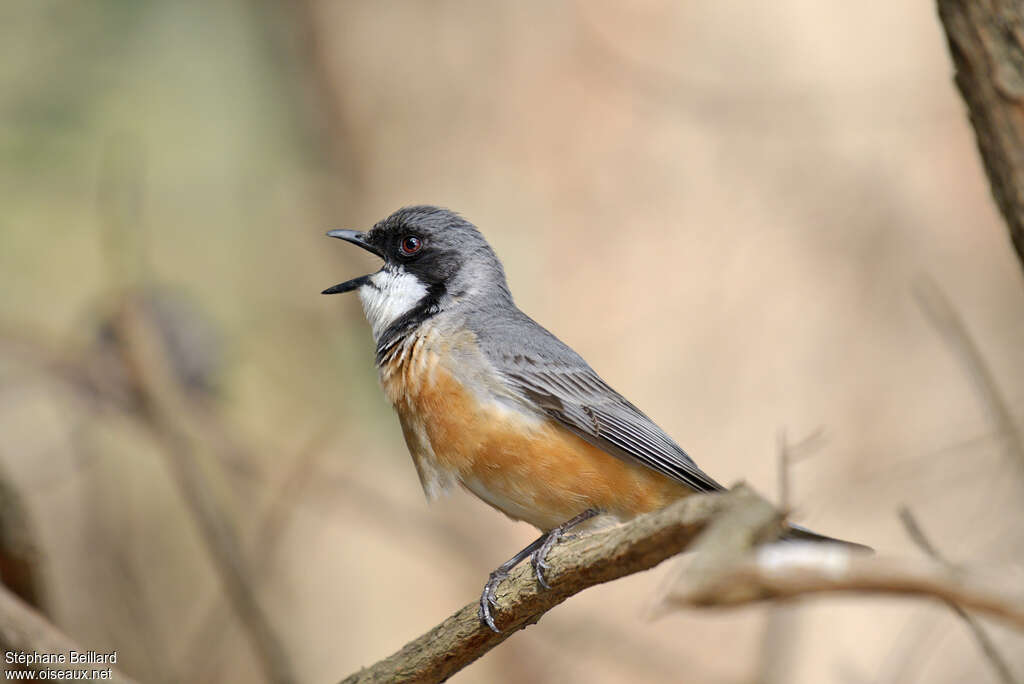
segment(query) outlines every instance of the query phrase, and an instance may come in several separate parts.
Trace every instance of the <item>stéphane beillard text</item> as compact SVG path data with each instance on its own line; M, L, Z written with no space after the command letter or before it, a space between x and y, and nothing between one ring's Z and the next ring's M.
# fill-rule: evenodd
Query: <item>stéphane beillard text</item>
M30 652L18 651L6 651L4 658L5 664L33 665L38 664L117 664L117 652L103 653L92 651L81 652L72 650L66 653L42 653L35 651Z

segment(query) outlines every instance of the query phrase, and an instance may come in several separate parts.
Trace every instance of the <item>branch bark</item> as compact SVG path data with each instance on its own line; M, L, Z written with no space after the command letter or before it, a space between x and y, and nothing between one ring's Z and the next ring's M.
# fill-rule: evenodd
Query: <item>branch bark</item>
M1017 0L938 0L939 14L946 33L956 72L956 83L967 105L977 141L995 199L1006 221L1019 259L1024 267L1024 135L1024 6Z
M1024 598L1017 582L951 570L936 561L912 562L878 558L838 545L807 543L759 545L776 539L785 531L784 515L744 485L724 494L693 495L664 509L554 547L548 557L551 590L540 589L527 562L519 566L499 590L499 608L495 617L502 632L496 635L479 622L475 600L391 656L346 678L341 684L363 684L369 682L434 682L446 679L492 649L520 629L537 622L544 613L585 588L651 568L683 550L694 549L693 559L677 584L661 601L660 612L680 608L741 605L766 599L793 598L812 594L846 592L890 594L933 598L993 617L1024 631Z
M627 524L598 532L554 546L547 558L550 568L546 574L552 589L544 590L536 582L529 563L522 563L499 588L496 621L502 632L497 634L481 624L477 614L477 601L472 602L420 637L410 642L395 654L346 678L344 684L375 682L432 682L444 680L480 657L519 630L537 622L544 613L583 589L651 568L686 549L713 518L730 507L759 498L750 489L740 487L724 495L693 495L657 512L639 517Z

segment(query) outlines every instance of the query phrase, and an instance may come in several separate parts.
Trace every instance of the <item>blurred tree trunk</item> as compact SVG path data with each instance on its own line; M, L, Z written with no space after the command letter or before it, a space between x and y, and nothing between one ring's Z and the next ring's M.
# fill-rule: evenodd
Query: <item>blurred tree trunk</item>
M967 104L981 154L996 201L1007 223L1019 258L1024 267L1024 4L1019 0L938 0L939 15L946 32L956 71L956 83Z

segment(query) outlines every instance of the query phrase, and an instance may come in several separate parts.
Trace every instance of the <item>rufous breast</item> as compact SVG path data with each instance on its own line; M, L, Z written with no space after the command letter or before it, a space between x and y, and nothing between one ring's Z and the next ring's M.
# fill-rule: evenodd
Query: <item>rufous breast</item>
M658 508L691 492L688 488L648 468L620 459L589 443L502 386L499 375L482 356L470 335L439 335L428 328L416 331L388 356L380 366L381 382L386 396L396 410L427 498L433 499L457 483L511 517L547 531L592 506L621 520Z

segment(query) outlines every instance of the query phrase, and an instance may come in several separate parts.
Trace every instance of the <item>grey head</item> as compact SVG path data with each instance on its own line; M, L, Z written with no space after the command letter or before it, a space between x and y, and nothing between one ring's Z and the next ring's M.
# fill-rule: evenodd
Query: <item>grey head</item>
M414 206L401 209L374 225L369 231L333 230L326 234L354 244L382 258L385 262L379 271L352 279L324 290L323 295L355 291L359 294L380 353L429 318L456 306L472 306L486 301L490 306L512 303L503 268L495 253L475 226L454 212L433 206Z

